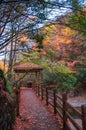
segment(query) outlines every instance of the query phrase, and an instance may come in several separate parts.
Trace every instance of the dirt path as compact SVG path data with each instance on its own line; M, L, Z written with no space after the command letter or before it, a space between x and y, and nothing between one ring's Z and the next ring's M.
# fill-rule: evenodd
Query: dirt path
M21 89L20 94L20 112L21 122L19 127L18 130L61 130L58 127L58 123L54 116L52 115L46 106L42 103L40 99L39 100L35 94L32 89ZM16 129L17 130L17 127Z

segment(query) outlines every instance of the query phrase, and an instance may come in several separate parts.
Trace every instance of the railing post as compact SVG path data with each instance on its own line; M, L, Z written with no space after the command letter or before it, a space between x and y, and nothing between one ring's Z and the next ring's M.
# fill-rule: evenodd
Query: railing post
M38 86L36 84L36 95L38 92Z
M54 114L56 114L56 90L52 91L54 92L53 95L54 93L53 97L54 95Z
M48 88L46 88L46 103L48 106Z
M41 86L41 97L43 101L43 88Z
M66 123L67 119L66 114L66 104L67 98L67 94L66 93L62 95L63 99L63 130L66 130Z
M82 114L82 126L83 130L86 130L86 104L81 106Z
M39 91L39 84L38 87L38 96L40 96Z
M17 104L16 109L16 113L18 117L19 115L19 108L20 96L20 88L18 88L16 92L16 106Z

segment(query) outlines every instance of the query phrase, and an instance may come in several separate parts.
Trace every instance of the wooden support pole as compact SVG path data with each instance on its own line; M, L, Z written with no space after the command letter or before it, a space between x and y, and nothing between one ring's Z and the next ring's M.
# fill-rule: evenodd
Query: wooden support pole
M82 124L83 130L86 130L86 105L82 105L81 107L82 113Z
M41 86L41 97L43 101L43 88Z
M38 72L37 75L37 81L38 83L37 82L38 92L38 96L40 96L40 72Z
M67 95L66 93L62 95L63 99L63 130L67 130L66 127L67 118L66 115L66 110L67 108L66 107Z
M48 106L48 89L46 87L46 103Z
M19 116L19 109L20 97L20 88L18 88L16 92L16 115Z
M39 86L40 85L37 86L38 90L38 96L40 96L40 91L39 88L40 90Z
M38 91L37 85L36 83L36 95Z
M37 77L37 72L35 73L36 77L36 85L35 83L36 91L36 95L38 92L38 87L37 89L38 83L38 77L37 79L38 75Z
M54 114L56 114L56 90L54 90L53 92L54 96L53 94L54 98Z

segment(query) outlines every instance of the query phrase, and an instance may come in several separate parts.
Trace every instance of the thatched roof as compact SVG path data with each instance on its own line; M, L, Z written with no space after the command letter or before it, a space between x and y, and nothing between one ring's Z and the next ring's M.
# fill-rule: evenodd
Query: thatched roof
M19 63L14 66L13 69L16 73L20 73L31 72L37 72L44 69L43 68L43 67L39 65L27 62L28 63Z

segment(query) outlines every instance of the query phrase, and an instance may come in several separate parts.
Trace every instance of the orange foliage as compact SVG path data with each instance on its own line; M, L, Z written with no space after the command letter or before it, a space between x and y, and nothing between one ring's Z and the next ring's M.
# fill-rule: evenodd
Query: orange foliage
M46 40L44 40L43 43L44 45L48 45L50 43Z
M57 43L68 44L72 44L72 40L65 36L59 36L57 35L53 41L55 40L55 45Z
M67 39L66 44L72 44L72 40L71 39Z
M56 49L59 50L62 48L58 45L57 47L56 45Z
M20 44L27 45L28 43L28 39L27 35L23 35L19 40Z
M70 60L70 56L76 54L80 53L79 52L78 44L80 41L81 40L76 40L76 39L75 37L77 32L76 32L73 30L71 28L60 25L58 23L53 26L52 24L51 24L47 26L46 26L43 28L44 30L42 30L42 32L44 31L45 35L46 34L45 38L43 42L44 48L44 50L48 52L50 50L48 49L54 47L56 50L56 54L61 54L59 55L63 57L63 58L68 60L69 58ZM73 66L73 64L71 65L71 63L68 64L69 66Z
M42 49L41 52L42 55L46 55L46 51Z
M84 7L83 9L83 13L84 11L86 14L86 7Z
M71 68L74 67L77 63L81 63L80 62L76 60L72 62L66 62L67 66Z
M0 69L4 70L4 68L6 72L8 69L8 68L5 64L5 67L3 61L0 61Z
M75 30L74 32L71 28L68 27L64 27L66 28L62 29L61 33L65 36L70 36L70 37L74 35L75 34Z

